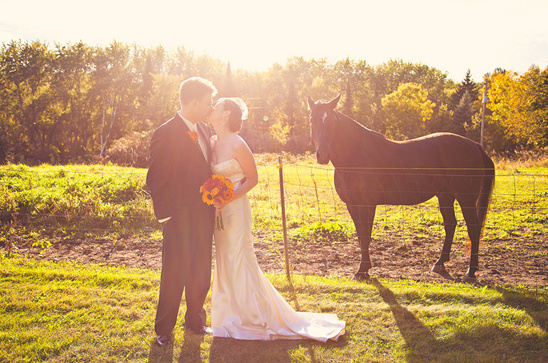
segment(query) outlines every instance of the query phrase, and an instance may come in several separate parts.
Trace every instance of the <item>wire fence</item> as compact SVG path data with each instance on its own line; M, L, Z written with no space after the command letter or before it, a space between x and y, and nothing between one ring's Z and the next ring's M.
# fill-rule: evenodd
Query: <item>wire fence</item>
M152 232L160 229L153 215L151 201L144 182L147 170L141 169L94 167L62 169L6 168L0 170L0 223L5 225L16 222L37 226L41 231L71 233ZM527 173L498 170L489 213L486 221L485 238L533 238L546 235L548 227L548 175L542 172L532 173L527 169ZM345 205L338 196L333 182L334 168L311 164L288 163L283 166L283 183L287 228L291 231L297 231L305 226L329 223L344 227L352 233L354 226ZM401 238L443 238L444 233L442 219L436 197L424 203L410 206L396 205L378 206L373 231L373 238L385 238L396 235ZM258 166L260 182L249 194L251 202L255 229L282 232L282 224L279 169L272 163ZM456 209L459 225L456 238L465 239L466 230L460 209Z
M484 238L514 238L519 236L530 237L545 235L548 229L548 175L541 173L517 173L498 170L485 227ZM288 164L284 166L284 184L288 226L295 227L330 222L338 223L353 229L353 223L345 205L338 196L334 184L334 168L315 165ZM443 238L444 234L443 223L437 199L433 198L427 202L415 205L379 205L376 210L373 237L381 238L396 234L400 237L407 238L425 237ZM252 200L255 206L254 210L260 210L273 199L260 186L252 193ZM455 209L459 225L456 238L465 239L467 234L460 206L455 202ZM275 176L273 171L265 169L267 183L263 187L272 184ZM364 170L357 170L357 172L371 172ZM256 224L263 222L256 219Z

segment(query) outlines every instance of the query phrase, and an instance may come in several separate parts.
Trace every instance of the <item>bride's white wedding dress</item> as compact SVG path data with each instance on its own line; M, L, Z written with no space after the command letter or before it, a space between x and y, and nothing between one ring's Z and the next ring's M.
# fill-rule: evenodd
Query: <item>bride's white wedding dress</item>
M244 196L227 204L222 211L224 230L215 231L216 262L213 279L211 317L213 336L250 340L298 339L307 338L324 342L330 339L336 339L344 333L345 321L341 321L333 314L297 312L292 308L266 278L259 266L254 252L251 229L252 225L252 217L249 199ZM227 177L236 185L245 177L237 159L232 159L213 166L214 173Z

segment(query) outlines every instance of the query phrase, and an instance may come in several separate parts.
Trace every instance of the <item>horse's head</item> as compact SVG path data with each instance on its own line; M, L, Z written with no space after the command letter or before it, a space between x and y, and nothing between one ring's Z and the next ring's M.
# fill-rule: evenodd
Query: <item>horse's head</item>
M310 96L308 96L308 103L310 110L310 136L316 152L317 162L321 164L327 164L330 160L331 145L335 129L335 122L336 118L334 110L340 100L341 94L329 102L318 101L314 102Z

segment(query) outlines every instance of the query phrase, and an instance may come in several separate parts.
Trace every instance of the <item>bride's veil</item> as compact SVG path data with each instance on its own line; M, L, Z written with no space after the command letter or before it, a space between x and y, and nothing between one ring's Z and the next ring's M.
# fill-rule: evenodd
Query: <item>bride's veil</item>
M229 97L228 99L232 100L234 102L238 105L242 112L242 119L243 121L247 120L249 115L248 108L245 102L241 98L237 97Z

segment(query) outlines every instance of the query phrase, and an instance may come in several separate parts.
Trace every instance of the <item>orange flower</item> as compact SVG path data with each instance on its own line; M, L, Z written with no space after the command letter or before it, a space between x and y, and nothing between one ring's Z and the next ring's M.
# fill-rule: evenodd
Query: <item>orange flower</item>
M202 193L202 198L203 202L209 205L217 204L224 206L232 200L234 195L234 185L230 180L221 175L214 175L207 180L200 188L200 193ZM220 212L216 215L215 228L219 230L224 228L222 221L222 216Z
M198 144L198 136L199 138L198 132L189 131L187 132L189 136L190 136L194 143Z
M234 194L233 190L229 189L226 189L224 192L223 198L226 200L232 200L232 199L234 195Z

